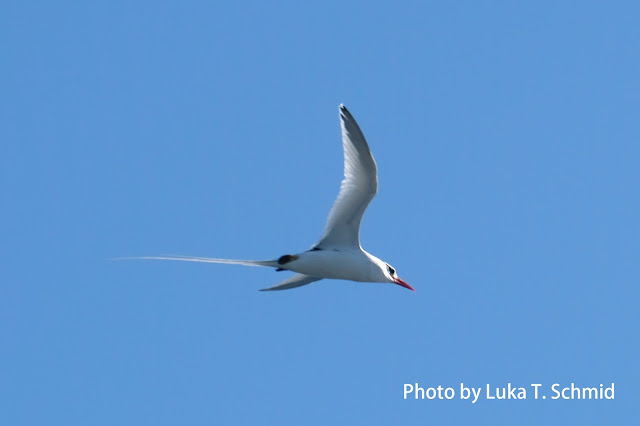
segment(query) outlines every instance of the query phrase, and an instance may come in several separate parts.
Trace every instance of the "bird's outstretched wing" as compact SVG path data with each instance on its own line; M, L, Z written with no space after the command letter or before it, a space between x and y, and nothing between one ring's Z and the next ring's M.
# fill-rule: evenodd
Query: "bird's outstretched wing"
M293 288L305 285L322 279L323 278L316 277L300 274L296 274L276 285L275 286L263 289L260 291L267 291L284 290Z
M320 248L341 247L360 248L359 230L362 217L368 205L377 192L378 185L376 164L361 130L353 117L344 105L340 105L339 109L341 122L344 156L344 175L339 194L330 211L323 235L315 246Z
M136 257L118 258L124 260L128 259L151 260L166 260L177 261L200 262L208 263L231 264L235 264L249 266L279 267L277 260L268 260L264 261L258 260L249 260L227 259L196 257L182 256L176 255L174 256L152 256Z

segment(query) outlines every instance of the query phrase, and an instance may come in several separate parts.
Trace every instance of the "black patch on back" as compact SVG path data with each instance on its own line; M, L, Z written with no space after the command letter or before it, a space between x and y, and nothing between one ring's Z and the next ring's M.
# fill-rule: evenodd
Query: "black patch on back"
M294 260L298 259L298 257L294 255L287 254L280 257L277 262L279 265L283 265Z

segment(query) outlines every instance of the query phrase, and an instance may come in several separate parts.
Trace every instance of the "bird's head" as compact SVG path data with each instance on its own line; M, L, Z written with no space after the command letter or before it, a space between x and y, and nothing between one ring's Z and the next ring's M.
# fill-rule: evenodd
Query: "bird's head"
M392 266L385 262L383 262L384 266L382 268L387 282L394 283L399 285L410 290L415 291L409 284L397 276L396 270Z

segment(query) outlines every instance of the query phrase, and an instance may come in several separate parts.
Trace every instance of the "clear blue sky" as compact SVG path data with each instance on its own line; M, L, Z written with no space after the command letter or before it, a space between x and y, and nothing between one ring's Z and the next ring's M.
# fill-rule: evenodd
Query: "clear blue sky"
M635 2L348 2L60 2L7 2L0 17L0 140L0 205L2 276L0 303L0 423L9 425L411 424L623 424L638 416L639 381L640 135L640 9ZM113 262L111 257L172 254L267 259L306 249L318 239L342 177L342 157L337 106L345 102L364 130L379 166L380 191L363 219L362 246L392 264L416 292L389 285L325 281L287 292L257 292L287 276L268 269L167 262ZM477 401L403 400L404 383L427 386L527 386L532 383L590 386L616 383L614 401Z

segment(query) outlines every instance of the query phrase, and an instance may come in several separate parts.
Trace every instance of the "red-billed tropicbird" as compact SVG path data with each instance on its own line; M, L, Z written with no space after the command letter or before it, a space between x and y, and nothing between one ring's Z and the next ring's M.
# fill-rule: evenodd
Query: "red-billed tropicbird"
M377 167L364 136L355 120L345 106L341 104L338 108L341 122L344 156L344 175L339 194L330 211L324 232L319 241L308 250L297 254L286 254L275 260L245 260L176 256L138 257L138 259L170 260L272 267L279 271L288 270L298 273L271 288L262 289L265 291L290 289L308 284L325 278L350 280L360 282L394 283L411 290L415 290L407 283L398 277L394 268L390 265L362 249L359 239L359 230L362 217L368 205L378 191Z

